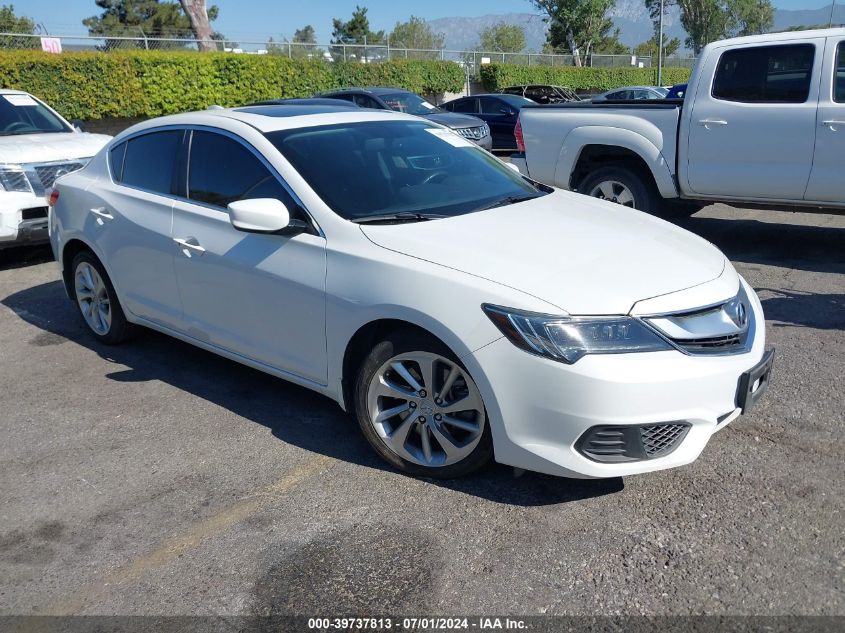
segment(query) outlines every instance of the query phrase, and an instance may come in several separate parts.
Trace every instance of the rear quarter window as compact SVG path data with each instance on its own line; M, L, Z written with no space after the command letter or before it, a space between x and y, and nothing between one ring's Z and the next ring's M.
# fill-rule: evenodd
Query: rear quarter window
M814 44L793 44L791 45L765 46L730 50L723 53L718 61L712 92L714 98L722 100L749 103L803 103L808 101L815 50Z
M109 154L109 160L112 177L114 181L121 182L122 178L123 166L127 142L123 142L110 149Z

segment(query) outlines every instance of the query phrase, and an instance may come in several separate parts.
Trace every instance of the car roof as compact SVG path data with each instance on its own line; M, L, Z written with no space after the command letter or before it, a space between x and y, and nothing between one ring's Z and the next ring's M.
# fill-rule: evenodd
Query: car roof
M315 106L319 105L331 107L357 108L359 106L353 102L329 98L324 98L314 97L312 98L299 98L277 99L266 100L250 104L249 107L254 106L281 105L308 105Z
M0 89L0 94L31 94L24 91L12 89Z
M817 38L837 37L841 37L845 36L845 28L841 27L835 27L800 31L788 31L739 37L716 41L708 45L707 48L721 48L727 46L731 46L745 44L766 44L798 40L799 41Z
M420 121L419 117L412 116L389 110L378 110L337 106L315 105L259 105L226 109L222 108L165 116L142 122L131 127L116 138L121 138L141 131L168 126L178 126L201 125L227 127L221 120L238 121L248 125L263 133L286 129L336 124L373 121L394 121L399 120Z
M412 92L401 88L391 87L349 87L325 92L324 94L359 93L373 94L377 96L387 94L391 94L399 92L409 93Z

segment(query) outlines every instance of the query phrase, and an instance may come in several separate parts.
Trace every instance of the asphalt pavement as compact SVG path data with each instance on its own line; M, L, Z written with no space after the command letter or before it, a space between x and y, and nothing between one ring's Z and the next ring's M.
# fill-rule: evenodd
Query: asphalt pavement
M492 466L469 478L448 483L415 479L390 470L373 455L350 418L326 398L150 331L119 348L99 345L87 333L73 303L66 299L48 248L0 251L0 615L61 614L233 615L440 614L845 614L845 468L841 451L845 405L845 215L736 210L718 204L678 223L719 245L759 293L766 313L768 341L778 352L770 390L758 408L715 435L697 463L679 469L623 479L579 482Z

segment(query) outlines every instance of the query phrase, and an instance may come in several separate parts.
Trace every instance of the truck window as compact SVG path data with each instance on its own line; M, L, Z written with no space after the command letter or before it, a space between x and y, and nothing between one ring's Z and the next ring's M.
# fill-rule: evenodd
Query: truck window
M718 63L711 96L717 99L750 103L803 103L808 99L815 51L815 46L811 44L769 46L735 49L723 53Z
M845 102L845 42L840 42L837 49L837 61L835 70L834 85L834 101L839 102Z

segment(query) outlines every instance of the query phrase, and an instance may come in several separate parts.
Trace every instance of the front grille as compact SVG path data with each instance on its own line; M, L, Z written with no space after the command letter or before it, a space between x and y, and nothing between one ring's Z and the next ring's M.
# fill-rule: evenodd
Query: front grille
M732 354L747 352L753 343L755 328L755 318L750 299L742 286L739 293L729 301L713 306L685 312L644 317L644 320L663 335L679 349L690 354L707 355Z
M52 187L56 179L60 176L80 169L85 165L85 161L73 161L75 162L58 163L35 165L34 169L44 189L48 189Z
M48 207L39 207L24 209L21 212L22 216L22 220L30 220L48 218Z
M702 353L724 351L728 351L734 348L742 347L744 343L742 335L738 333L729 335L694 339L670 339L678 346L692 353Z
M658 457L672 452L681 438L685 435L689 427L689 424L677 423L669 423L641 427L641 438L643 449L649 458Z
M459 128L455 129L456 132L465 138L473 140L479 140L486 136L487 132L487 125L482 126L467 128Z
M575 444L576 450L586 457L594 461L606 463L614 463L647 460L666 456L678 447L691 427L690 423L677 421L657 424L624 426L616 425L603 425L592 427L585 432Z

